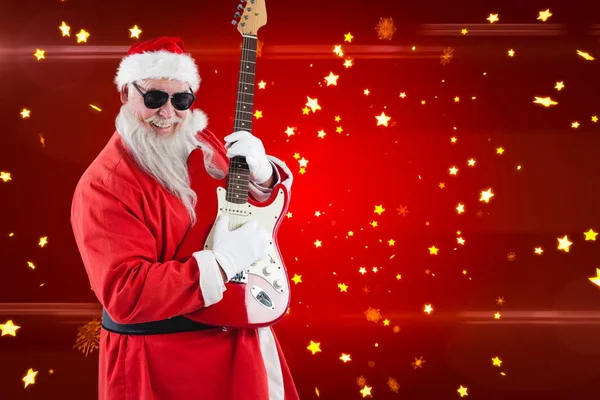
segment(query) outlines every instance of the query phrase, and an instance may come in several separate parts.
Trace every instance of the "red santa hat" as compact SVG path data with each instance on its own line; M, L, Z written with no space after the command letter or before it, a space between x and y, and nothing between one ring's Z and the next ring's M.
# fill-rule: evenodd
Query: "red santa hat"
M170 79L185 82L189 84L193 92L197 91L201 81L197 65L191 55L186 53L183 41L176 37L162 37L142 42L137 42L132 45L126 56L121 60L115 80L119 92L124 85L143 79Z

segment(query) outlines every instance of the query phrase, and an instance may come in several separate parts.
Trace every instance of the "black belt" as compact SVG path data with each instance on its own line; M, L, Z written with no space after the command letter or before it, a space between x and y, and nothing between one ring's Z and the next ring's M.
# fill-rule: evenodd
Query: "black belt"
M103 310L102 321L102 327L108 331L119 334L134 335L143 335L164 334L185 332L221 328L216 326L207 325L193 321L183 316L178 316L168 319L144 323L128 324L120 324L115 322L108 314L105 309Z

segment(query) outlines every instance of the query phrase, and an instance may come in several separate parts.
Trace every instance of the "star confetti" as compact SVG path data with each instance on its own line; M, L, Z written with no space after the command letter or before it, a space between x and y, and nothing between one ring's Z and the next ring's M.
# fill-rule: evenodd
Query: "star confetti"
M486 19L491 23L498 22L499 20L498 14L490 14L488 18Z
M584 60L591 61L595 60L596 59L589 54L589 53L578 50L575 51L577 51L577 55L581 56Z
M0 324L0 329L2 332L1 336L9 335L12 336L16 336L16 331L21 328L19 327L21 326L14 325L12 320L8 320L5 324Z
M39 49L36 48L36 50L34 54L33 54L36 58L38 61L46 58L45 55L45 50Z
M70 36L70 26L67 25L63 20L61 26L59 26L59 30L61 31L63 37L66 36Z
M460 397L463 397L468 395L467 392L467 388L460 385L460 386L457 390L458 394L459 392Z
M141 34L142 30L139 29L137 25L134 25L134 27L129 29L130 33L130 38L135 38L139 39L139 35Z
M27 373L22 379L22 380L25 384L24 385L25 389L28 385L33 384L31 385L35 384L35 378L38 372L39 371L34 371L34 370L30 368Z
M320 346L320 342L315 343L314 341L310 340L310 343L307 349L312 352L313 355L317 353L317 352L321 352Z
M590 277L589 280L593 283L599 286L600 288L600 268L596 268L596 277Z
M88 32L83 29L82 28L78 34L76 34L77 39L77 43L87 43L87 40L90 35Z
M546 21L552 14L549 9L548 9L544 11L540 11L537 20L541 20L542 22L546 22Z

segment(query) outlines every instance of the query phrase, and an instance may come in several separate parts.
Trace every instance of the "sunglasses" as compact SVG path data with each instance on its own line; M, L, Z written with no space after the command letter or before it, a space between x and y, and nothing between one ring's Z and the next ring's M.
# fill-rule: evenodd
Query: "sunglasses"
M170 96L168 93L160 90L150 90L145 93L142 92L134 81L133 85L136 89L143 97L145 106L150 109L157 109L163 106L171 98L171 103L176 110L183 111L189 109L195 100L195 96L192 92L190 87L190 92L176 93Z

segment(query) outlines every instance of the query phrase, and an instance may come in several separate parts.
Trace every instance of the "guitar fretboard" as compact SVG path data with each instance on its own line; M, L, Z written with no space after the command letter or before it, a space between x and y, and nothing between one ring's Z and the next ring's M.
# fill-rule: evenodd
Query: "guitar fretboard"
M252 133L252 122L254 103L254 95L256 64L257 38L256 36L243 35L239 76L235 115L234 122L234 131L244 130ZM244 157L239 156L231 158L227 182L227 193L226 197L227 201L237 204L242 204L246 203L248 199L249 179L249 169Z

